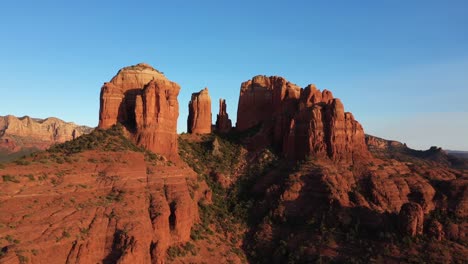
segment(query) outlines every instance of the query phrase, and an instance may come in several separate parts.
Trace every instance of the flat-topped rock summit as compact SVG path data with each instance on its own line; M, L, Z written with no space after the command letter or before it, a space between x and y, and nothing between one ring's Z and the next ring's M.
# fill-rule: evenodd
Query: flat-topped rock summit
M179 106L177 98L181 87L178 84L167 79L163 74L147 64L141 63L136 65L123 68L108 82L104 84L101 90L100 101L99 128L108 128L118 123L122 124L128 130L128 136L137 144L157 153L173 158L177 158L177 121L179 114Z

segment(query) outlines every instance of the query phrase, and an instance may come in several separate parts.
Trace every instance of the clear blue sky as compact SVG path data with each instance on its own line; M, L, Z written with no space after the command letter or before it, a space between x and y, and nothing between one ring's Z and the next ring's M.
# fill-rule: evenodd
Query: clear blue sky
M203 1L73 1L3 1L0 5L0 115L12 114L39 117L55 116L65 120L92 126L97 125L100 87L123 66L146 62L165 73L167 77L181 85L179 131L186 130L187 105L191 93L208 86L213 100L213 119L217 118L217 98L226 97L230 116L235 122L240 83L258 74L279 75L303 87L313 82L321 89L328 88L344 102L346 110L352 112L363 125L367 133L404 142L415 148L423 149L436 145L451 149L468 150L468 1L415 1L386 0L336 1Z

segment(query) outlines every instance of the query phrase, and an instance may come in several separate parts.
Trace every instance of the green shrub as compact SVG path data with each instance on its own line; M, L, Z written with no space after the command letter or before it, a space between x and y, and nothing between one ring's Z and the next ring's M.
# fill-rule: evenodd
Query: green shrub
M18 183L20 182L15 176L7 174L8 175L4 175L2 176L3 182L9 182Z
M123 125L117 124L106 130L102 129L96 129L89 134L82 135L74 140L52 146L48 151L50 153L63 153L68 155L70 154L79 153L88 150L119 151L132 150L130 151L144 152L144 149L138 147L125 137L123 133ZM65 161L70 162L61 158L56 162L62 163Z
M30 164L30 162L24 159L18 159L20 160L16 160L15 162L17 165L21 165L25 166Z
M19 261L21 264L25 264L28 263L29 260L28 257L25 256L20 254L17 254L17 256L19 260Z
M28 174L24 176L26 177L31 181L35 181L35 178L33 174Z
M166 252L168 256L169 260L173 260L178 257L183 257L190 253L192 256L196 256L198 254L199 250L193 243L189 242L186 243L182 245L177 245L169 247Z

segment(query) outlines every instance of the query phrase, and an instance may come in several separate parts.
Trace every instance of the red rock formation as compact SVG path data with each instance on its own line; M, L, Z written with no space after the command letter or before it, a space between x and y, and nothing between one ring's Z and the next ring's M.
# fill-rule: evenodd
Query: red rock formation
M56 143L61 143L79 137L80 135L90 133L93 129L89 127L76 125L76 124L63 121L57 118L52 117L45 119L32 118L27 116L19 118L9 115L4 117L0 116L0 150L10 155L17 152L22 151L24 156L27 151L38 150L44 150ZM0 162L2 159L0 156Z
M189 103L189 114L187 122L187 129L188 133L201 134L207 134L211 133L211 129L212 125L211 122L212 118L211 109L211 97L210 99L208 88L206 88L197 93L193 93L191 99Z
M135 107L136 127L136 131L134 135L137 144L157 153L162 154L169 158L173 158L177 156L177 135L178 103L177 98L180 88L176 83L165 80L152 80L144 88L141 95L137 95Z
M296 106L295 105L300 96L301 88L281 77L274 76L270 77L262 76L255 76L249 81L242 83L240 93L238 108L236 129L239 131L244 131L264 121L271 120L273 117L285 112L294 112Z
M424 213L422 208L419 204L411 202L412 203L405 203L402 207L399 214L399 222L402 234L403 235L414 236L423 234Z
M139 145L144 147L154 152L162 154L171 159L177 158L177 120L179 112L177 97L180 89L179 85L169 80L160 72L148 65L143 63L132 66L123 68L118 73L109 83L105 83L101 91L101 99L99 123L99 128L108 128L117 123L123 124L130 133L130 137Z
M339 99L333 99L331 93L325 90L320 97L316 89L310 93L315 95L309 98L304 96L300 99L308 98L305 102L301 100L299 112L294 117L291 121L289 132L285 137L283 149L286 156L293 159L301 159L309 155L328 157L336 161L350 161L356 158L368 157L369 155L365 141L365 136L362 126L356 121L351 113L345 113L343 105ZM307 95L310 85L304 90ZM324 101L319 101L321 97Z
M432 220L429 224L428 229L428 235L439 241L443 240L445 236L445 232L444 232L442 224L438 221L436 220Z
M225 133L229 132L232 128L232 124L231 120L230 120L226 110L226 103L224 99L220 99L219 102L219 113L217 116L216 124L216 128L217 132L221 133Z
M106 152L93 150L67 156L72 162L57 163L46 153L40 153L29 166L9 164L1 171L18 179L18 183L5 181L0 177L0 200L2 204L0 216L0 237L11 236L11 241L1 240L0 263L24 263L24 259L29 259L29 263L165 263L167 247L190 241L190 230L199 219L197 202L203 200L209 193L205 182L198 182L196 173L183 164L146 161L143 153L130 151L114 152ZM37 161L47 159L47 165ZM34 181L22 176L28 174ZM14 229L9 228L5 223L9 223ZM25 187L25 191L19 191Z
M252 80L245 82L241 85L237 122L237 130L243 131L263 122L263 139L269 132L274 147L281 149L287 158L294 159L302 159L309 155L324 157L326 156L336 161L343 161L350 162L358 158L362 159L369 156L362 126L356 121L351 113L346 113L340 100L333 97L332 93L325 89L322 93L312 85L302 89L280 77L255 76ZM261 141L259 137L256 141Z

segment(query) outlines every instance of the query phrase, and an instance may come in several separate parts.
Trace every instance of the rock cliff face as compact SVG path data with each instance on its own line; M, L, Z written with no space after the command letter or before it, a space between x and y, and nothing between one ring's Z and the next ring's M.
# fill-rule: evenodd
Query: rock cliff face
M211 133L212 126L211 119L212 121L211 104L211 97L210 99L208 88L204 88L204 89L197 93L193 93L190 101L188 106L189 112L187 123L187 129L188 133L199 134L207 134Z
M80 135L90 133L93 129L89 127L77 125L73 123L69 123L53 117L45 119L32 118L27 116L19 118L11 115L6 116L0 116L0 149L10 154L27 149L38 149L43 150L56 143L64 142L79 137Z
M332 93L326 90L321 92L313 86L309 85L302 91L299 103L299 109L291 121L289 131L285 137L283 149L287 157L295 159L302 159L308 155L321 156L327 156L336 161L351 161L355 158L369 157L365 140L364 130L361 125L356 121L351 113L344 112L344 107L340 100L333 97Z
M239 131L244 131L255 126L261 122L268 121L283 114L293 114L297 109L297 102L300 96L301 88L281 77L274 76L270 77L258 75L252 78L252 79L241 84L240 94L238 108L236 129Z
M61 153L41 153L24 161L24 165L6 164L1 174L10 176L0 178L0 200L2 204L0 219L0 236L12 238L8 241L0 241L0 263L37 263L165 263L166 251L169 246L190 241L190 230L199 219L197 202L204 200L207 189L206 183L197 181L197 174L180 162L171 163L151 158L142 153L129 150L109 150L95 149L67 155L67 162L55 162L66 157ZM98 136L92 141L99 144L107 140L113 147L121 139ZM4 223L9 223L14 229L8 228ZM126 145L118 145L118 149L124 148Z
M222 133L228 133L232 128L232 124L231 120L230 120L226 110L226 102L224 99L220 99L219 102L219 113L217 116L216 124L216 128L217 132Z
M156 153L159 153L171 159L177 158L177 120L179 113L179 107L177 99L180 89L179 85L167 79L164 75L147 64L140 63L134 66L126 67L120 70L114 78L109 82L104 84L101 90L99 124L99 128L108 128L117 123L121 123L128 130L130 138L139 145L144 147Z
M302 159L307 156L328 157L336 161L350 162L357 158L364 158L369 156L362 127L354 118L352 114L344 111L344 107L340 100L334 97L330 91L325 90L321 93L315 86L310 85L303 89L287 81L281 77L257 76L241 85L237 122L237 130L243 131L262 123L263 135L279 149L290 159Z

